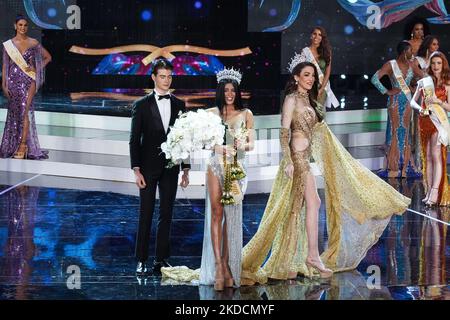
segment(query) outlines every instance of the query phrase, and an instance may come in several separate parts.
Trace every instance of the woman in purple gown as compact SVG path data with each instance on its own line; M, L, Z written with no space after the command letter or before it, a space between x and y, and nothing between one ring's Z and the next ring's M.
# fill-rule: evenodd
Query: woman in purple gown
M3 43L2 89L5 96L8 100L8 111L3 135L0 147L0 157L4 158L29 159L44 159L48 158L48 152L40 149L36 128L34 116L34 97L44 80L44 70L46 65L51 61L51 57L47 50L40 45L38 41L27 36L28 26L27 20L22 16L18 16L15 22L16 36L13 38Z

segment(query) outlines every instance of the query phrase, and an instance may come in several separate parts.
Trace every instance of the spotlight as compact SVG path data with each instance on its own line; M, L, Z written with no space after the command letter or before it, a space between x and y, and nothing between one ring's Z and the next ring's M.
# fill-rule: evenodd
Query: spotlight
M348 25L346 26L345 26L344 30L345 34L350 35L354 32L354 30L353 26L349 25Z
M200 1L196 1L194 5L195 8L197 9L201 9L202 7L202 2Z
M141 19L144 21L148 21L152 19L152 12L149 10L143 10L141 14Z
M363 102L367 102L368 101L368 97L364 97Z
M342 79L346 79L346 75L345 74L341 74L340 77Z
M364 79L368 80L369 78L369 76L365 74L364 73L364 77L363 75Z
M50 17L55 17L57 13L56 9L54 8L49 8L47 11L47 15Z

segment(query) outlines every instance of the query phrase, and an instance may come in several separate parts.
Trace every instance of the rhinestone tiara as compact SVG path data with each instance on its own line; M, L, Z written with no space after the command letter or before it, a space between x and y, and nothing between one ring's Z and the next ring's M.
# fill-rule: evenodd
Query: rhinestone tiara
M432 53L429 58L429 61L431 61L431 60L435 55L440 54L442 53L440 51L436 51Z
M242 78L242 74L237 70L233 69L233 67L232 67L229 69L225 68L216 74L217 80L218 83L223 80L226 79L233 80L240 84Z
M288 69L291 74L292 72L296 66L300 63L305 61L304 57L301 54L295 53L296 54L292 57L287 69Z

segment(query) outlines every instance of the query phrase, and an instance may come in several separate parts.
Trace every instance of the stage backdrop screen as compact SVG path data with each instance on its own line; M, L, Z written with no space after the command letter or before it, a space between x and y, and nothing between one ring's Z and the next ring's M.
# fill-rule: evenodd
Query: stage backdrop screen
M450 37L450 18L447 14L447 9L450 9L450 1L404 1L332 0L248 0L248 30L252 32L282 32L282 73L288 73L286 68L294 52L300 52L302 48L308 45L312 28L317 25L325 28L333 49L332 74L372 74L385 62L396 57L396 46L401 40L410 38L405 29L408 24L415 18L422 18L427 20L431 34L438 36L441 46L440 50L448 54ZM386 1L392 6L387 8Z

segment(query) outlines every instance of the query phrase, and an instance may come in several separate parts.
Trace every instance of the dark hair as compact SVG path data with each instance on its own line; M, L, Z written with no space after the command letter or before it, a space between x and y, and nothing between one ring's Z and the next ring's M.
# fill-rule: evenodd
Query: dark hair
M242 98L240 89L239 85L236 81L229 79L224 79L218 83L216 91L215 102L219 110L221 115L223 115L224 109L225 104L226 106L225 93L225 88L226 84L231 83L233 86L236 94L234 104L236 110L241 110L244 108L242 102Z
M173 66L168 60L164 59L158 59L154 61L152 69L152 74L156 76L158 72L159 69L166 69L172 71L173 71L174 67Z
M450 69L448 61L446 57L442 52L436 51L433 55L433 56L430 60L430 66L428 69L428 74L432 77L435 84L437 87L437 78L435 77L433 72L431 68L431 63L434 58L438 57L442 59L442 63L441 80L445 85L449 85L450 83Z
M417 56L423 57L425 58L430 47L434 40L438 40L439 43L439 41L437 37L432 35L427 35L423 40L423 41L420 46L417 53Z
M295 66L287 83L285 87L284 94L285 92L285 97L290 94L297 91L298 86L294 77L294 75L299 76L302 70L306 67L312 67L314 70L315 80L311 89L308 93L309 94L309 98L311 105L315 111L317 117L320 123L323 119L323 115L320 110L317 102L318 94L318 85L319 81L318 76L318 72L314 64L310 62L300 62L297 66Z
M28 20L25 16L21 14L17 14L15 19L15 23L16 25L18 21L23 20L27 21L28 23Z
M331 47L326 31L323 27L319 26L316 26L312 29L311 34L316 30L320 30L322 39L318 48L317 49L319 56L325 60L327 67L330 63L331 59Z
M397 55L399 56L408 49L411 45L408 41L404 40L400 42L399 42L396 49L397 51Z
M414 17L408 21L405 25L404 32L404 39L406 39L410 40L411 38L411 32L412 34L414 28L417 24L421 24L423 25L424 33L424 37L430 34L430 29L429 24L427 20L421 17Z

